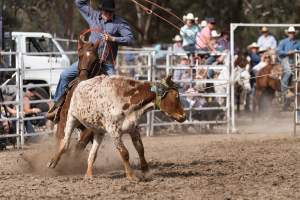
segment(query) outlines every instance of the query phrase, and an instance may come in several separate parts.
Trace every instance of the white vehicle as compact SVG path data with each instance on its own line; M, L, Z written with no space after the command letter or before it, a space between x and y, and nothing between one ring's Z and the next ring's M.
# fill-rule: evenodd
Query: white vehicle
M25 70L24 77L24 84L30 84L28 83L43 85L42 89L43 88L47 89L53 95L61 73L65 68L70 66L70 61L62 48L57 41L54 40L51 34L47 33L23 32L12 32L11 36L12 42L12 51L18 52L22 52L22 62ZM15 58L10 60L15 63L20 63L15 60L18 56L14 56ZM15 66L19 68L22 66ZM47 84L50 86L43 86Z

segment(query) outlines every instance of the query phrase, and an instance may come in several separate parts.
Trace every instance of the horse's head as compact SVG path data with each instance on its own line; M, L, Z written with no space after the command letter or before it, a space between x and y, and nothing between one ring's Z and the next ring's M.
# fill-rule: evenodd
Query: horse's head
M281 65L277 64L273 65L272 64L271 77L273 78L281 81L283 74L283 67Z
M242 52L238 53L236 58L234 62L234 66L237 67L244 68L242 69L246 68L249 63L249 60L247 59L247 55L248 54Z
M281 82L284 70L282 66L283 65L277 64L273 64L275 65L269 65L272 67L270 76L268 77L271 78L271 79L270 83L273 89L280 91L281 89Z
M79 78L84 80L89 78L93 72L94 68L97 63L99 59L98 53L98 49L100 42L98 41L94 44L90 42L88 42L84 40L84 35L80 36L78 44L78 52L79 62L78 66L79 74Z
M185 112L181 103L179 94L178 87L171 79L171 76L169 76L164 79L161 82L158 86L158 94L160 102L159 103L159 107L161 111L170 117L179 122L183 122L186 120L186 116Z

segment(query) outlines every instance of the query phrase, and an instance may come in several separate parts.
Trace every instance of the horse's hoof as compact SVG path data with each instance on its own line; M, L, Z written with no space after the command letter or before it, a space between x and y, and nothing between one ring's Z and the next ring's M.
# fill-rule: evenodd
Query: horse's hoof
M147 174L150 170L148 166L144 167L141 168L142 173L146 174L146 172Z
M52 160L48 162L47 167L49 168L53 168L54 169L56 167L57 163L57 161L53 159Z
M136 175L132 174L133 175L127 175L127 179L131 182L135 182L136 183L141 181L140 178L139 179Z

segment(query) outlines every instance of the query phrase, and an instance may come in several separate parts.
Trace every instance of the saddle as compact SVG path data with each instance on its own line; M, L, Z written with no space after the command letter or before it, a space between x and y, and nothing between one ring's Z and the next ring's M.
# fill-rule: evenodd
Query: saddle
M48 112L47 119L48 119L54 122L54 123L58 123L59 119L60 112L65 101L66 97L68 93L74 85L79 83L80 81L78 77L77 78L70 82L67 87L63 94L57 102L50 108ZM55 110L59 110L55 113L54 112Z
M67 87L63 94L60 98L52 107L48 112L47 119L52 121L54 123L58 123L60 119L60 113L63 105L66 99L68 93L74 85L79 83L81 81L78 76L77 78L70 82ZM96 68L98 69L93 68L91 75L88 79L89 79L102 74L106 75L108 74L103 71L102 63L101 62L101 67ZM56 113L53 111L57 110L57 112Z

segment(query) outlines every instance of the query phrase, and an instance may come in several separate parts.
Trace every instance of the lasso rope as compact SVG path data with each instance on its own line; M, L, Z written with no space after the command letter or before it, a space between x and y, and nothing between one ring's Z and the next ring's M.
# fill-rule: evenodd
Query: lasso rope
M249 80L249 81L254 79L266 77L272 75L281 75L282 73L287 72L287 70L284 70L286 71L275 73L271 73L258 76L247 78L249 79L242 79L245 80ZM219 84L212 86L205 87L203 88L204 90L214 88L220 86L227 86L229 84L230 86L234 85L236 81L229 81L225 82L227 83ZM288 71L293 72L297 70L295 69L291 70L288 70ZM288 87L291 88L295 88L293 87Z

